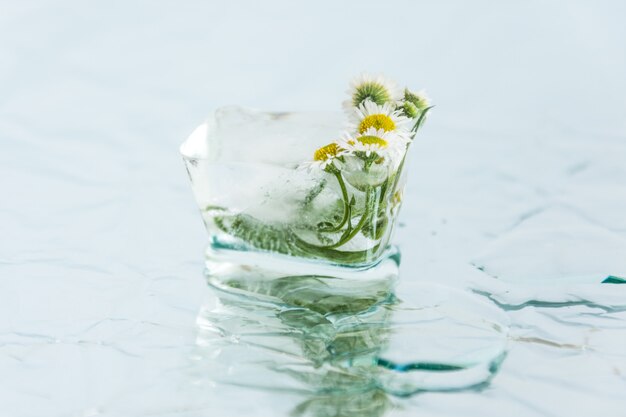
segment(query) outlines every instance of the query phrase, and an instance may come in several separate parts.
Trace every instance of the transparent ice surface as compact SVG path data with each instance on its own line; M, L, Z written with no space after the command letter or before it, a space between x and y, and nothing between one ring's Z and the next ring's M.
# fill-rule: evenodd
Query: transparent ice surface
M207 122L196 129L181 147L181 152L186 159L194 193L200 207L221 206L236 212L249 211L259 216L261 220L273 220L279 206L278 213L292 214L305 192L315 185L316 178L304 172L293 171L298 165L311 159L315 149L334 140L343 128L341 113L270 113L234 106L217 110ZM269 204L278 204L272 207L262 207Z
M372 169L366 174L362 172L362 163L348 160L341 162L341 174L335 175L317 168L306 169L306 164L312 161L315 150L338 139L347 123L347 116L339 112L267 112L234 106L217 110L187 138L180 148L197 202L207 229L212 247L217 251L262 251L338 264L352 265L361 267L375 262L389 243L400 204L394 196L402 194L405 177L403 171L391 170L384 163L378 170ZM355 231L346 242L341 241L352 227ZM379 180L372 185L363 186L373 177ZM338 251L347 256L337 256Z

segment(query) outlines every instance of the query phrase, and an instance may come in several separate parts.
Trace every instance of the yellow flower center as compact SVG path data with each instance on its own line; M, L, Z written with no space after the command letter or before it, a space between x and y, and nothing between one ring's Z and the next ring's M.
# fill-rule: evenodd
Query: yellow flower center
M377 145L384 149L388 145L387 141L379 137L366 135L367 136L361 136L356 139L361 143L365 145Z
M332 157L336 156L340 149L336 143L331 143L320 148L315 151L314 156L314 161L324 161Z
M360 123L358 127L359 129L359 133L364 133L368 128L373 127L378 130L378 129L382 129L386 131L392 131L396 129L396 126L393 120L388 115L382 114L373 114L365 117Z

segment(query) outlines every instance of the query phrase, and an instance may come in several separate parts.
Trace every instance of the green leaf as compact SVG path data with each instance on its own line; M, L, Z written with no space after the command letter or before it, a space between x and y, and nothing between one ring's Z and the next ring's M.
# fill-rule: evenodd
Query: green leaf
M301 254L295 244L295 238L289 231L279 227L268 225L247 214L232 215L218 216L214 217L214 222L220 229L229 234L240 239L253 247L264 250L286 254L295 255Z
M316 197L323 191L327 183L326 179L322 179L322 180L309 190L303 201L303 206L305 207L311 204Z

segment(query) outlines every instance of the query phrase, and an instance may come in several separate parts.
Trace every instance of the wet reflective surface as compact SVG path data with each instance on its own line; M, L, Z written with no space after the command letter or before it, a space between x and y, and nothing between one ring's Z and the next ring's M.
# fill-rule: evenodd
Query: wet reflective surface
M263 306L214 292L203 275L206 235L177 149L181 141L216 107L233 103L273 110L336 110L349 76L373 64L356 35L372 9L347 2L265 2L180 5L160 2L149 8L128 1L122 9L64 0L59 2L3 2L0 17L0 43L2 47L0 122L0 415L13 417L122 416L194 417L383 415L388 416L622 416L626 405L626 285L615 283L626 276L626 128L623 115L626 105L623 6L618 2L551 4L431 3L377 24L397 38L414 39L416 14L426 46L407 57L405 45L389 45L387 36L368 38L378 51L389 51L390 66L379 60L376 66L408 84L427 86L438 105L413 152L400 222L394 240L404 253L395 289L380 300L357 303L349 317L332 311L334 303L277 310L277 297ZM433 370L424 363L464 367ZM311 56L324 56L326 65L312 65ZM398 10L412 10L409 1L395 4ZM507 355L495 366L502 348Z
M209 272L207 278L218 299L216 305L203 308L198 318L199 327L198 354L204 357L210 369L206 377L220 384L309 393L323 396L333 395L338 409L355 392L360 393L375 390L380 398L403 397L430 391L450 392L485 387L497 372L506 355L508 317L499 309L478 297L442 285L414 283L404 287L402 293L395 293L395 280L387 273L393 266L381 265L376 275L348 278L318 275L273 277L258 270L246 272L239 267ZM376 406L371 415L382 415L380 407ZM322 415L336 415L319 411Z

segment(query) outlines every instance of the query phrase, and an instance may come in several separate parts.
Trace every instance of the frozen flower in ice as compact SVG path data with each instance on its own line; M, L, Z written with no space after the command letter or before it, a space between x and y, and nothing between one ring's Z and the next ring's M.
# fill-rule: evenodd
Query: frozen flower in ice
M367 100L355 109L352 115L350 128L358 134L362 134L369 129L382 130L388 133L392 133L406 141L410 140L410 119L402 115L389 103L379 105L369 100Z
M404 101L409 102L413 104L421 111L425 109L430 106L430 99L423 90L416 93L413 93L407 89L405 89L404 94Z
M402 93L395 82L386 78L381 75L374 76L367 74L362 74L352 80L350 88L348 92L350 99L343 103L347 110L353 107L357 107L364 101L369 100L377 104L381 105L389 102L394 103L402 97Z
M331 167L334 161L346 153L346 150L342 148L336 143L331 143L317 149L314 153L313 160L304 162L299 167L303 169L314 170L326 170Z

